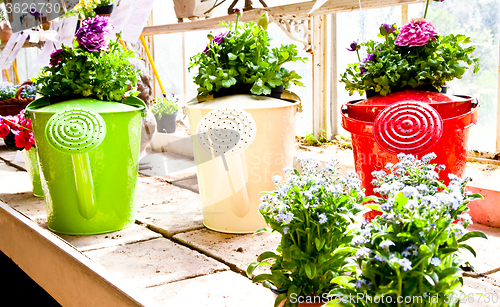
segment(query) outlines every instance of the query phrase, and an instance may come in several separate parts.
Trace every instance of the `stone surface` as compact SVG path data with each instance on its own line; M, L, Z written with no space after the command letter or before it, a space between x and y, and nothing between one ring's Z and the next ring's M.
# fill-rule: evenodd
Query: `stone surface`
M468 227L467 230L470 231L475 230L484 232L488 237L488 239L478 238L468 239L465 243L471 246L476 251L477 257L475 257L469 252L465 250L461 252L463 258L467 259L475 269L477 273L482 273L496 268L500 268L500 250L500 228L494 228L479 224L475 224ZM500 271L487 276L500 284Z
M170 237L177 233L203 228L203 219L201 209L201 200L199 195L188 190L177 187L170 184L159 178L140 176L137 194L137 214L136 219L140 222L149 225L157 231L159 231L166 236Z
M271 291L260 285L255 285L248 279L236 273L228 271L204 276L168 284L161 286L149 288L141 292L161 306L195 306L218 307L237 307L274 306L274 298Z
M111 279L120 281L122 284L126 283L135 288L144 288L161 285L172 282L204 275L211 274L229 269L228 267L204 255L173 242L165 238L161 238L142 242L84 252L88 257L108 271Z
M110 233L94 235L76 236L59 234L55 234L65 240L76 248L81 251L86 251L133 243L139 242L162 237L161 235L142 226L138 225L132 225L129 227L122 230Z
M185 178L173 181L172 184L181 188L187 189L193 192L198 193L199 193L198 179L196 174L194 174L190 176Z
M185 178L196 174L196 165L193 158L188 158L175 153L165 152L160 152L158 153L151 153L142 158L139 163L139 173L149 176L158 177L162 177L169 181L173 181Z
M191 137L180 131L175 131L177 132L173 134L161 133L155 133L151 145L152 149L159 152L165 151L174 153L193 158L194 157L193 146L191 139Z
M460 306L473 307L496 307L500 305L500 287L492 285L490 282L486 282L484 278L478 279L468 278L464 278L464 287L461 289L465 292L461 297L461 302Z
M11 193L0 193L0 200L27 216L38 224L41 225L45 224L47 219L44 200L43 198L33 196L31 189L29 186L29 191L25 192ZM25 181L29 182L29 179L27 173L23 173L24 176L14 176L10 178L11 180L17 177L21 177ZM3 185L5 177L0 177L0 185L4 186ZM21 183L18 187L22 187Z
M256 234L252 240L252 234L241 235L220 233L205 229L178 234L173 237L183 244L187 245L202 251L206 254L223 261L237 271L245 272L250 263L257 260L258 255L265 251L271 250L275 251L281 238L267 233ZM268 267L261 266L254 273L258 274L267 271Z

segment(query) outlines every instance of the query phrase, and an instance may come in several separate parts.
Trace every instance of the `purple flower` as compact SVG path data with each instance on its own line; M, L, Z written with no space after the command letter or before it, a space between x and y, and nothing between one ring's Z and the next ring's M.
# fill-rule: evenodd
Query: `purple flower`
M437 29L429 22L422 18L418 18L410 20L410 22L402 27L398 36L395 41L395 44L399 46L407 46L411 47L422 46L426 45L431 39L434 40L436 35L438 35Z
M244 10L240 8L236 8L232 11L235 13L240 16L242 15L243 11Z
M376 57L376 55L374 54L367 54L367 56L363 61L363 63L365 63L369 61L375 61Z
M53 66L59 64L64 57L65 53L63 49L57 49L52 52L50 56L50 65Z
M383 23L380 27L380 32L383 36L387 36L387 35L396 31L396 29L394 25L391 25Z
M94 18L87 19L83 21L81 26L76 33L76 38L79 44L79 47L83 49L91 52L105 50L108 48L108 42L105 36L114 28L110 21L109 17L97 16Z
M350 44L350 48L345 48L349 51L357 51L359 47L358 48L358 43L355 41L354 41Z
M370 61L375 61L376 59L376 55L374 54L367 54L367 57L361 62L360 69L361 74L363 74L367 72L367 69L363 65Z
M230 32L228 31L226 32L224 32L214 37L211 43L215 45L215 44L219 45L224 42L224 40L225 36ZM206 54L208 54L208 45L203 52Z
M29 12L29 14L35 17L40 17L42 14L36 11L36 9L32 8L31 8Z

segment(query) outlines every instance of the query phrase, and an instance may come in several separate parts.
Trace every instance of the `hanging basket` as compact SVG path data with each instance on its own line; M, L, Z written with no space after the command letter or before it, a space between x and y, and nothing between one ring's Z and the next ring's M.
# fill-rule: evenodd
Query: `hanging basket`
M33 84L32 80L27 80L19 86L15 97L8 99L0 100L0 115L4 116L11 115L15 115L25 108L28 104L34 100L34 98L22 98L21 95L22 90L27 86Z

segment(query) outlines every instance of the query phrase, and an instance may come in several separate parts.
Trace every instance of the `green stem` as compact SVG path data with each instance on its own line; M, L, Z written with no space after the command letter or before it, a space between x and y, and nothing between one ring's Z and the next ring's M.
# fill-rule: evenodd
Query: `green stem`
M401 296L402 294L402 280L399 267L398 269L397 267L396 271L398 280L398 289L397 298ZM398 307L402 307L402 303L398 301L397 303Z
M235 24L235 28L234 32L236 33L238 26L239 17L240 17L238 13L237 15Z
M214 54L214 58L217 64L217 66L220 66L219 63L217 56L217 54L214 49L213 46L213 44L211 40L209 47L209 48L212 52Z
M356 50L357 54L357 56L360 63L361 61L359 53L359 50Z
M425 19L427 14L429 3L430 0L427 0L425 10L423 19L424 18Z

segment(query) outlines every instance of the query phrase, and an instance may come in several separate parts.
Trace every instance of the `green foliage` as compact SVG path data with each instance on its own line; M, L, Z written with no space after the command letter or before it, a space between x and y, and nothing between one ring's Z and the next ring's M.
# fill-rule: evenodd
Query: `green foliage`
M276 305L285 300L285 306L297 306L298 302L293 300L299 296L323 296L335 286L329 281L342 275L354 265L347 260L355 250L348 246L353 236L351 224L363 209L359 204L365 201L364 195L360 190L360 182L353 171L348 177L338 177L338 162L333 161L320 170L319 163L299 158L303 170L302 174L290 168L286 169L287 179L281 183L281 177L276 176L272 178L278 190L274 192L265 192L259 209L269 228L259 230L255 233L266 231L281 234L281 242L275 251L268 251L261 254L256 261L249 265L247 273L250 277L255 269L262 265L271 266L271 274L261 274L254 277L252 282L264 282L264 286L273 286L282 293L276 300Z
M437 36L434 41L430 41L426 45L417 47L403 47L393 44L400 30L396 31L385 36L378 34L386 39L382 42L372 40L359 44L366 47L366 53L375 55L375 60L359 63L349 64L348 68L339 81L345 84L346 89L351 96L356 90L361 95L367 90L372 90L384 96L396 90L404 88L415 88L419 86L431 86L439 90L449 81L461 78L469 66L473 66L473 73L479 72L479 59L473 56L474 46L464 47L470 43L470 38L462 35Z
M14 98L17 92L18 88L19 87L10 83L6 83L4 84L0 84L0 100L9 99Z
M172 98L167 98L166 94L163 98L156 98L155 102L152 107L151 112L158 115L158 120L159 118L160 120L163 115L170 115L176 113L179 109L178 103L179 99L175 97L175 94L171 93Z
M334 295L370 298L385 296L393 298L378 302L367 299L359 300L357 306L377 307L388 306L402 306L437 307L458 306L459 302L452 299L459 299L458 292L462 286L461 266L466 262L459 258L459 249L467 250L475 255L474 249L463 242L471 238L478 237L486 238L485 234L478 231L466 232L465 228L472 223L470 216L466 214L468 201L483 197L478 194L463 193L469 178L462 179L450 174L451 183L447 186L437 179L436 166L428 162L436 156L432 154L422 157L422 161L416 160L412 155L399 154L400 162L395 165L390 164L386 167L388 171L377 171L372 174L375 178L372 183L377 187L374 191L383 195L371 206L385 213L368 223L364 223L351 242L356 248L355 260L358 266L357 275L350 280L336 282L344 288L344 293L334 289L330 294ZM403 304L397 304L397 297L410 300ZM438 166L437 171L444 169ZM412 297L417 298L411 302Z
M289 71L281 66L287 62L302 61L307 60L297 56L297 47L292 44L270 49L269 39L267 31L253 23L236 23L232 32L233 23L221 22L230 30L223 38L221 34L215 38L211 34L207 35L210 40L206 50L195 55L190 59L189 70L198 67L198 74L194 77L194 81L198 86L198 95L205 95L212 94L223 88L228 88L236 84L247 84L252 85L250 93L258 95L267 95L271 93L271 89L282 85L286 90L293 83L300 86L304 85L299 81L301 77L294 71Z
M137 80L140 75L140 71L133 68L130 63L130 59L135 58L134 52L125 50L118 42L109 41L109 50L97 52L90 52L77 48L77 43L73 49L63 44L62 48L61 61L56 65L44 67L41 73L36 77L36 81L41 87L38 92L43 96L52 97L65 96L72 95L93 96L105 101L120 101L123 96L137 95L136 88L136 84Z

